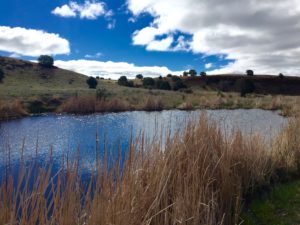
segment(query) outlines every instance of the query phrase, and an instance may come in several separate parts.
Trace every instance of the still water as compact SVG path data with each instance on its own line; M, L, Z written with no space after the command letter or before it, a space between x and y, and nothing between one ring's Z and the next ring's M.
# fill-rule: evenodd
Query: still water
M243 134L248 135L259 133L268 140L275 136L285 124L286 120L275 112L253 109L255 110L211 110L203 111L199 110L190 112L176 110L157 112L131 112L88 115L84 116L66 115L46 115L5 122L0 122L0 168L4 166L9 161L11 165L17 165L23 154L23 158L26 162L33 159L43 162L51 154L55 162L60 161L64 157L74 155L74 152L80 152L80 158L85 164L87 168L95 162L96 138L97 133L99 137L99 143L98 150L101 154L105 146L112 154L120 148L124 154L126 150L131 138L136 139L143 133L147 141L155 139L164 139L167 131L171 131L171 135L177 131L183 130L188 122L198 120L203 112L211 119L217 122L223 132L229 135L233 129L240 129Z

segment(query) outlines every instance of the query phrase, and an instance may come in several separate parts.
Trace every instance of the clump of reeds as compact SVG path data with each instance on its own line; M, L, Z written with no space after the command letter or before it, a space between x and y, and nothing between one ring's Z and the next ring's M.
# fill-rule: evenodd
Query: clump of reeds
M107 100L103 99L97 100L97 98L93 96L83 96L81 97L73 97L67 100L59 107L58 111L61 112L71 113L78 114L85 114L101 112L117 112L128 111L132 109L132 108L129 103L123 100L115 98L113 99Z
M56 224L65 225L76 224L103 225L110 224L119 225L128 224L133 225L190 224L195 225L238 224L243 195L258 187L269 183L278 168L287 171L299 160L299 127L291 123L272 146L266 145L259 136L245 137L239 132L229 137L224 136L215 123L210 121L204 116L198 122L190 123L183 134L178 133L173 137L167 137L165 148L161 148L160 140L146 145L143 138L131 142L124 160L121 155L118 146L115 150L119 153L112 165L106 156L111 155L105 150L103 160L96 160L95 170L88 181L81 180L78 159L63 166L52 178L50 174L51 168L46 166L36 170L20 168L18 180L15 184L12 178L7 178L0 186L0 224ZM29 180L33 178L33 185L29 188Z
M148 97L143 106L142 109L146 111L162 111L163 109L163 103L161 99L160 98Z
M24 116L28 114L23 107L23 106L20 100L6 101L1 101L0 99L0 120L5 120L19 118Z

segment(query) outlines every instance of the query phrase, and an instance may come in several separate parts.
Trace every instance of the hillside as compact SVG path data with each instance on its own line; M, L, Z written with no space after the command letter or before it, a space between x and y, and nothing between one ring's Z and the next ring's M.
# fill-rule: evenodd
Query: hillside
M213 89L222 91L223 92L240 92L241 80L245 79L249 80L253 83L254 87L253 92L257 94L290 95L300 95L300 77L285 76L283 77L267 75L245 76L247 75L213 75L215 76L197 77L187 77L185 80L187 86L196 88L198 87L202 88L209 87Z
M51 68L45 68L36 63L4 57L0 57L0 67L5 73L4 83L0 83L0 120L8 118L19 117L15 114L22 115L27 114L36 114L46 112L79 112L83 113L92 112L115 111L142 110L151 108L158 109L152 106L158 103L160 109L193 109L197 108L206 109L233 109L242 108L279 109L283 110L285 114L289 114L293 105L297 104L299 97L292 97L300 94L300 78L296 77L260 76L247 77L246 75L220 75L201 77L181 77L182 82L187 86L187 89L181 89L177 91L167 90L157 90L155 84L147 88L137 88L142 86L142 81L138 79L134 80L135 88L118 85L116 81L99 79L97 88L101 89L97 96L98 100L100 92L103 102L95 102L97 90L93 89L89 89L86 83L87 76L55 67ZM240 97L241 81L250 79L255 89L243 97ZM174 85L174 77L164 77L162 80ZM159 81L158 77L155 82Z
M0 67L4 71L5 75L3 84L0 84L0 97L4 98L11 97L29 97L37 95L39 96L48 95L55 95L59 94L66 95L77 92L85 92L89 91L86 82L87 76L70 71L61 69L56 67L50 68L44 68L35 63L27 61L5 57L0 57Z

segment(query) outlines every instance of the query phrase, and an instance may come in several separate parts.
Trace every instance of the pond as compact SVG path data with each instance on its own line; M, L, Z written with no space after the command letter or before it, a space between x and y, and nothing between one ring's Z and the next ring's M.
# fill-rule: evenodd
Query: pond
M160 139L164 140L167 131L171 131L171 135L178 131L183 130L188 121L196 121L204 113L211 119L217 122L223 132L227 134L231 133L233 129L240 129L243 134L248 135L259 133L269 140L279 132L286 122L286 119L280 116L276 112L253 109L254 110L230 110L184 111L174 110L158 112L130 112L120 113L98 114L82 116L68 115L48 115L33 117L28 117L23 119L5 122L0 122L0 168L4 168L9 159L10 165L17 165L22 157L26 162L34 159L42 162L49 158L50 153L55 162L59 163L63 157L73 155L80 148L80 158L85 164L87 169L95 162L96 138L97 133L100 141L98 147L98 152L103 152L104 146L113 153L119 149L124 153L127 148L131 138L136 139L143 133L146 140Z

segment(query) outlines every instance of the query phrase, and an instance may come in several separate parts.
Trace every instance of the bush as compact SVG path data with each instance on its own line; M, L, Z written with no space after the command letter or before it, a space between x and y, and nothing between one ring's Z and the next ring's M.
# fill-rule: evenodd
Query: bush
M0 83L2 83L5 76L4 72L0 67Z
M206 72L201 72L200 75L201 77L205 77L207 75Z
M195 76L197 75L197 71L193 69L192 68L189 72L190 75L194 77Z
M254 76L254 71L252 70L247 70L246 72L247 76Z
M157 79L155 86L156 84L156 88L163 90L171 90L171 87L168 81L158 80Z
M173 82L175 82L179 80L181 80L181 78L177 76L174 76L171 78Z
M279 78L283 79L284 77L284 76L281 72L279 75ZM1 79L1 78L0 77L0 79Z
M151 87L155 85L155 80L153 78L147 77L148 78L144 78L143 81L143 86L146 87Z
M97 79L93 77L89 77L86 82L88 85L90 89L96 89L96 88L98 84L98 83Z
M184 73L183 71L183 76L186 77L190 74L189 73L185 71Z
M255 89L255 85L254 84L251 80L245 79L241 79L239 82L240 93L241 97L245 97L247 93L253 93Z
M174 92L175 91L182 89L187 88L187 87L183 82L182 80L177 80L174 85L173 88Z
M126 76L122 76L118 79L118 83L120 86L133 87L134 85L133 81L129 81Z
M104 88L99 88L101 89L97 89L96 96L97 100L102 100L106 101L107 97L111 96L110 95L110 93Z
M39 64L44 67L50 68L53 67L54 61L53 57L46 55L41 55L38 59Z
M137 76L136 74L136 78L139 79L143 79L143 75L142 74L138 74Z

